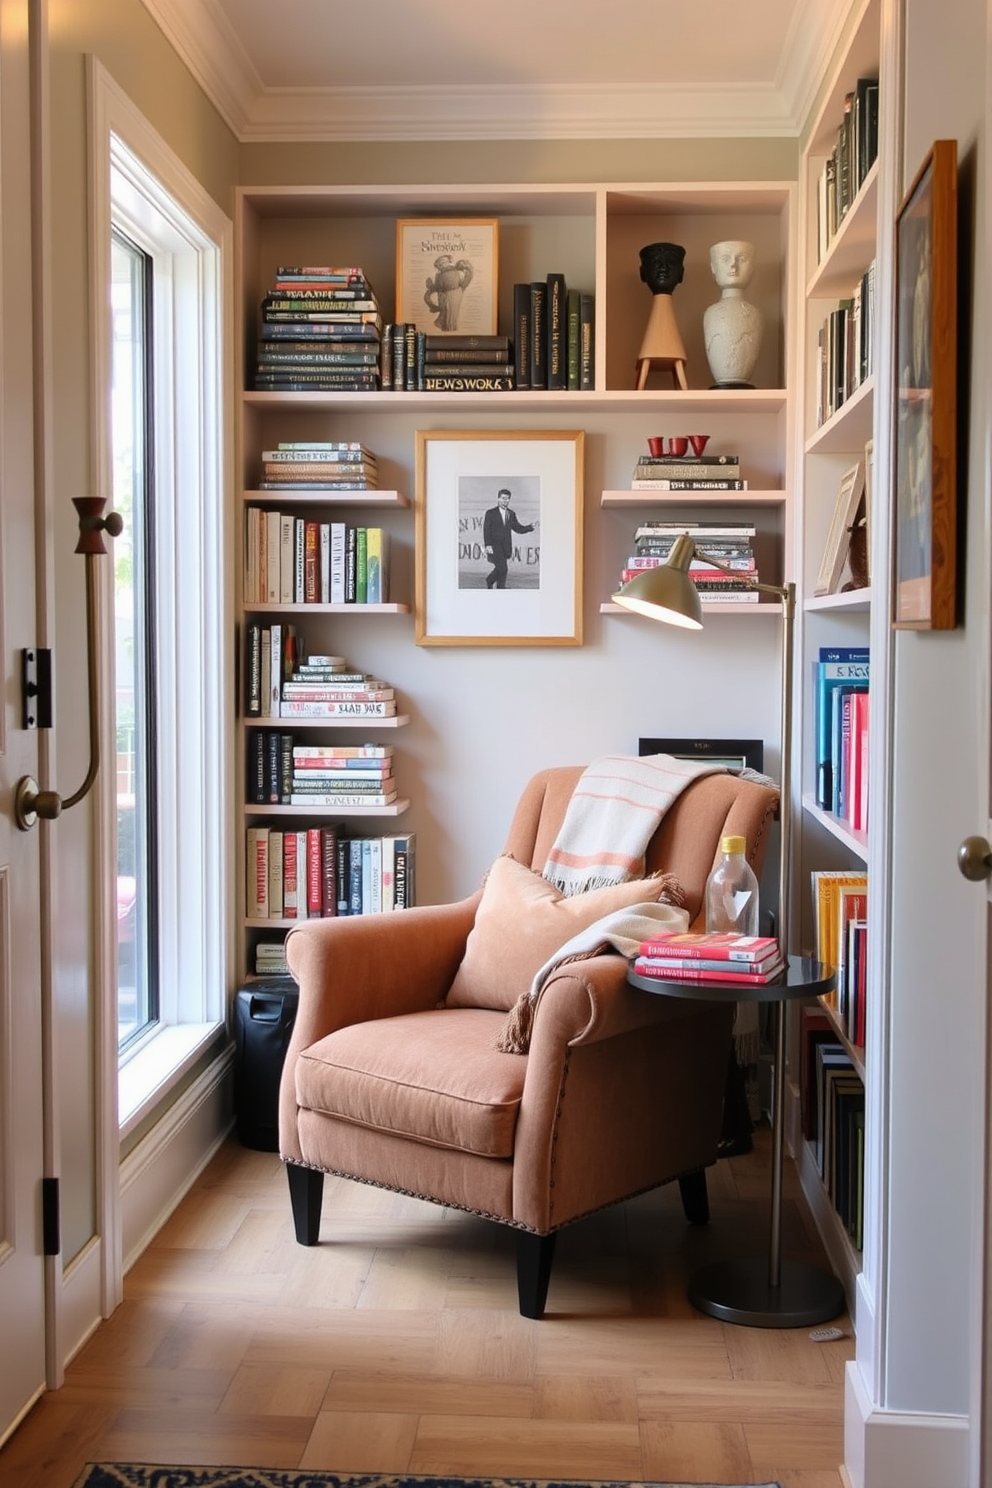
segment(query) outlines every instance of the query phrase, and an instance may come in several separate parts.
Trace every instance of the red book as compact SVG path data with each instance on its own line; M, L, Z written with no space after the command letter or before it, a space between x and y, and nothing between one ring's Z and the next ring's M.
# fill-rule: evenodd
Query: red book
M777 958L779 954L778 941L772 937L748 937L729 932L673 932L663 932L641 943L639 950L640 955L651 957L668 956L680 959L714 959L755 964Z
M702 969L686 969L674 968L661 962L638 957L633 961L633 970L639 975L660 980L683 982L706 982L763 985L775 980L783 968L784 963L771 963L769 970L753 971L739 969L738 964L728 963L728 971L718 971Z
M322 893L321 828L309 828L307 832L307 878L308 912L309 917L322 917Z

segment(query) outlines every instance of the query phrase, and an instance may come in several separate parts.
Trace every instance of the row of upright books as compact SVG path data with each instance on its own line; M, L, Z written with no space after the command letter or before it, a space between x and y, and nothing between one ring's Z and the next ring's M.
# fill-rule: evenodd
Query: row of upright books
M657 980L716 982L747 985L764 985L777 979L786 967L778 941L771 937L747 936L724 932L667 932L642 942L632 963L635 973Z
M513 287L513 332L515 385L519 389L560 391L590 389L594 386L594 298L592 294L567 285L564 273L553 271L542 280L515 283Z
M415 902L416 839L413 833L384 835L380 837L354 837L343 833L335 824L319 824L292 831L253 825L246 834L246 915L249 920L298 920L395 911L411 907Z
M871 374L874 363L874 306L875 260L871 261L851 297L841 300L825 319L818 332L817 424L822 424L842 407Z
M869 808L869 772L868 768L870 699L869 692L870 652L868 648L821 647L814 665L813 688L816 779L815 800L820 808L848 822L854 830L867 831Z
M356 526L340 521L321 521L250 505L246 510L244 595L246 604L278 604L329 603L380 604L389 601L389 532L379 527Z
M248 804L274 804L348 808L389 805L397 797L392 746L369 744L356 746L312 745L299 742L293 734L270 730L252 730L248 736L247 787Z
M865 1087L845 1047L840 1043L826 1013L819 1007L807 1006L800 1009L800 1092L803 1135L810 1147L831 1202L858 1251L863 1248L863 1222L865 1114Z
M304 661L295 661L295 645L280 623L266 626L253 622L246 627L247 674L246 689L246 716L266 718L352 719L396 717L397 713L395 690L391 685L367 672L351 670L343 657L315 655Z
M741 478L741 466L739 454L722 454L691 456L643 455L638 458L632 474L631 486L634 490L691 491L740 491L748 489L748 482Z
M863 871L815 870L811 873L814 937L818 959L836 970L837 982L835 991L827 996L852 1044L863 1048L866 1034L867 930L868 891L867 876Z
M756 530L754 524L740 523L673 522L658 520L643 523L635 529L634 552L628 556L621 574L621 584L627 583L638 573L667 562L676 539L687 532L697 546L698 555L691 560L689 575L703 600L718 600L737 603L758 603L760 596L752 584L757 578L757 568L752 546Z
M879 80L874 75L858 78L854 91L847 93L834 148L822 167L817 184L817 238L818 260L822 260L855 199L877 156L878 136Z
M371 391L379 388L382 317L375 294L361 267L307 266L279 266L271 288L262 299L254 385L259 391Z

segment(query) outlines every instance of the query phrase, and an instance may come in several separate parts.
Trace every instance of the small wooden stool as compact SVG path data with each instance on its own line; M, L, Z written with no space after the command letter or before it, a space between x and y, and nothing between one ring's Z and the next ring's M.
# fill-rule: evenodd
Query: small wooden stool
M652 364L671 370L674 388L688 390L685 370L686 354L675 318L671 294L661 292L653 295L651 311L638 356L636 390L645 389Z

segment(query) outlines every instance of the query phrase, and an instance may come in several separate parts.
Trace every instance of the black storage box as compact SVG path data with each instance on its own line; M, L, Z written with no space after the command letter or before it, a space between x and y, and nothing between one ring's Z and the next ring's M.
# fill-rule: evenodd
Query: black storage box
M237 1134L243 1146L264 1151L278 1151L278 1098L281 1073L298 1005L298 987L289 978L255 984L237 992L235 1006L235 1042L234 1091Z

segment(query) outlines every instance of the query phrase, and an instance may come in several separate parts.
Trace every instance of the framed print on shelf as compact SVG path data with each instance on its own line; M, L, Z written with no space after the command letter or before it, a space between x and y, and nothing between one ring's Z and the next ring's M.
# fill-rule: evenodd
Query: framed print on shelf
M844 473L841 480L817 578L813 590L814 596L825 596L835 593L847 558L851 539L851 529L864 492L864 464L860 460Z
M713 765L723 765L729 772L738 773L746 769L761 773L763 769L763 741L758 739L642 738L638 738L638 755L642 756L664 753L679 759L700 760Z
M498 218L430 219L398 219L396 227L396 323L414 324L418 330L435 335L494 335L497 331L498 250Z
M527 431L418 431L416 437L415 582L415 643L442 646L582 645L582 566L584 431Z
M898 210L896 226L895 420L894 441L894 514L892 624L897 629L953 629L956 623L957 473L956 467L957 177L956 141L940 139L933 144Z

